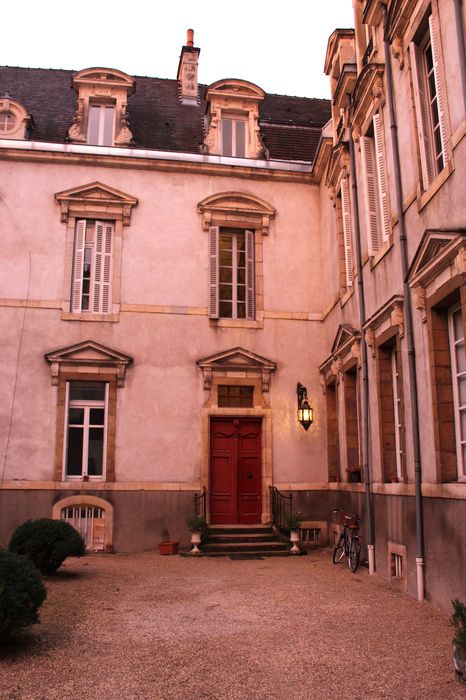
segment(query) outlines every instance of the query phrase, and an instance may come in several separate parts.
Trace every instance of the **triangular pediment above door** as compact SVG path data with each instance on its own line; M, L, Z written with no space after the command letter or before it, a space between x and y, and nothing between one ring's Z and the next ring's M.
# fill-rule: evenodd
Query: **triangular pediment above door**
M260 376L262 379L262 387L263 391L268 391L270 380L270 373L276 370L276 362L240 347L237 347L203 358L197 361L198 367L202 370L204 378L204 388L209 390L211 386L212 375L221 376L231 372L245 372L252 376Z
M419 284L425 285L438 276L443 270L447 268L460 252L465 250L466 246L466 229L457 229L453 230L426 230L415 254L408 273L408 280L411 287Z
M360 336L360 332L349 324L341 324L338 329L331 350L332 354L336 353L343 348L348 344L350 344L356 340L359 340Z

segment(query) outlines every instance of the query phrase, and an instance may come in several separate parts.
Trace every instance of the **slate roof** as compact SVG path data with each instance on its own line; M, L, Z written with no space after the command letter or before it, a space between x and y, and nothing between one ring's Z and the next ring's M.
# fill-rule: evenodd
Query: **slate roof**
M199 85L200 104L193 106L180 104L177 80L135 76L136 90L128 99L129 122L136 148L199 153L204 137L204 117L206 110L205 94L207 86ZM31 140L59 143L66 142L68 130L76 113L77 96L72 84L72 77L77 71L12 67L0 67L0 98L6 94L21 103L33 118L33 123L30 133ZM330 118L330 101L326 100L267 94L260 108L260 125L262 137L267 149L269 159L312 161L322 127Z

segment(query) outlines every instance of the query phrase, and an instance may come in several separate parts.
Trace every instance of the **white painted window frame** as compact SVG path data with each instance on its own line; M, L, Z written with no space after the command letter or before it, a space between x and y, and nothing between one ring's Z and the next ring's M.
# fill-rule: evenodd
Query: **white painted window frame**
M459 389L459 378L466 376L466 371L460 372L458 368L455 349L459 346L465 348L465 337L455 337L454 316L458 311L462 319L461 305L457 304L448 310L448 320L449 340L451 364L455 428L455 438L457 458L458 481L462 482L466 482L466 463L463 457L463 448L466 444L466 435L463 435L461 429L461 414L466 412L466 403L460 406Z
M241 157L248 158L248 153L247 145L248 137L248 120L234 115L222 114L221 123L221 149L222 155L229 157ZM225 121L230 121L232 124L232 150L231 154L225 153L224 142L223 138L224 132L224 125ZM238 122L244 124L244 143L243 141L244 154L238 156L238 143L237 126Z
M340 189L342 214L344 249L345 261L345 267L346 287L353 287L353 266L352 243L351 214L349 187L349 181L347 177L343 177L340 184Z
M84 478L90 481L105 481L106 477L107 447L108 415L109 383L105 381L105 396L104 400L95 401L91 400L71 400L69 399L71 381L66 381L65 402L64 435L63 446L64 446L63 457L63 481L83 481ZM81 475L67 475L67 468L68 445L69 408L85 408L85 415L83 435L83 446L82 469ZM102 475L88 475L87 471L89 440L89 412L91 408L104 408L104 428L103 445L102 468Z
M380 113L375 113L372 117L369 126L372 125L374 136L365 135L361 137L361 153L364 187L367 240L368 244L369 255L374 256L379 252L383 244L389 239L391 232L391 225L390 208L387 175L387 161L383 130L383 122Z
M87 219L77 219L75 223L75 229L70 309L72 313L108 314L113 312L112 293L113 267L115 232L115 226L113 222ZM86 249L91 249L91 270L89 300L89 309L82 309L85 253ZM87 226L92 221L94 225L94 243L86 242L86 236ZM101 245L99 251L98 238L101 234Z
M89 102L87 141L90 145L110 146L114 146L115 136L116 106L115 104ZM104 139L105 133L105 123L106 111L108 109L112 109L113 111L112 129L110 142L106 144ZM91 143L90 141L91 119L93 119L92 114L96 114L98 109L98 131L97 143Z
M399 394L399 387L398 385L399 379L397 349L396 345L390 349L390 355L392 382L394 421L395 447L396 461L396 474L399 481L403 481L402 464L402 425L400 421L400 408L401 398Z
M236 245L238 229L229 230L227 227L211 226L209 230L209 318L214 319L224 319L238 321L255 321L255 232L247 229L242 229L241 232L245 234L245 256L246 270L245 293L245 318L240 318L237 314L237 286ZM232 248L233 275L232 280L232 316L224 317L220 315L220 233L229 235L233 237Z

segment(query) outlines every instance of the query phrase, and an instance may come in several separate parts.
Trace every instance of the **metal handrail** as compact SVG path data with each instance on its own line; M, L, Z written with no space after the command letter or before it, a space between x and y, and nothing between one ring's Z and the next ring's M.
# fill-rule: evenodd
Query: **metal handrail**
M292 514L292 494L283 494L275 486L270 486L270 495L271 507L272 523L277 531L282 531L286 529L286 516Z
M206 491L205 487L202 487L200 494L194 494L195 510L195 514L200 517L206 520Z

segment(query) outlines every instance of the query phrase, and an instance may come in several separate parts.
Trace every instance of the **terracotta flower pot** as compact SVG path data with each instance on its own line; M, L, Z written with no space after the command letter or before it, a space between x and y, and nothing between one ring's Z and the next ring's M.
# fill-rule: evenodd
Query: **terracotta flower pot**
M179 542L171 541L165 541L159 543L158 547L160 555L173 555L178 553Z

